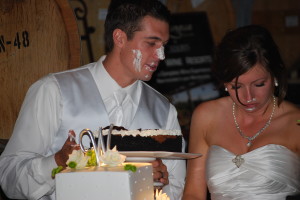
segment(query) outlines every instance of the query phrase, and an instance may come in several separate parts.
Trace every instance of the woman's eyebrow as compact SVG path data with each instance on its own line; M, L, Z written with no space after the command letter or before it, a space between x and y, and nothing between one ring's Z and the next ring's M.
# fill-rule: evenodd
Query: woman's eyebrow
M253 83L259 81L264 81L268 78L264 77L262 78L260 78L255 80L250 83ZM228 83L233 84L235 85L236 82L234 81L232 81ZM238 84L242 84L244 83L238 82L236 83Z

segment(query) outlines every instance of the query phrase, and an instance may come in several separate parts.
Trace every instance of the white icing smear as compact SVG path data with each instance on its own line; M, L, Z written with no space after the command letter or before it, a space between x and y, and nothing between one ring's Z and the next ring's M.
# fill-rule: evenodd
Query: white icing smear
M142 136L142 137L163 135L176 136L180 136L182 135L181 130L170 130L156 129L158 130L153 129L149 129L147 130L114 130L112 131L112 135L132 136L134 136L134 137L138 135ZM106 129L102 131L103 135L107 135L108 133L108 129ZM94 131L94 134L97 138L99 134L99 132L98 131Z
M147 70L151 72L154 72L156 70L156 66L155 68L150 68L155 66L155 63L153 62L149 64L151 65L149 66L147 66L146 69Z
M142 68L141 64L142 58L142 54L140 50L132 50L132 51L134 55L134 59L133 63L135 67L135 70L139 72L141 71L141 66Z
M156 52L157 56L160 60L164 60L165 59L164 46L159 47L161 48L156 49Z

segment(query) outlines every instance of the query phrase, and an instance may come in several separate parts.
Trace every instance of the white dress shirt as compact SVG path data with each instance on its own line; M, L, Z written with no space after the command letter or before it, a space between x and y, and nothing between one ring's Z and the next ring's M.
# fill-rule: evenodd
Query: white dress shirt
M55 197L54 189L55 189L54 181L51 177L51 170L57 166L53 155L49 155L49 150L53 142L62 120L62 104L60 91L56 80L52 75L48 75L35 83L31 86L27 93L14 128L13 133L5 149L0 158L0 162L1 186L9 198L23 199L21 198L34 199L53 200ZM103 100L109 116L110 122L121 126L128 127L137 109L141 92L141 82L137 81L125 88L121 88L110 76L105 69L102 63L105 57L103 56L98 62L89 64L89 69L95 81ZM162 160L168 169L170 184L164 187L164 191L169 195L172 200L180 200L183 190L186 170L185 161L181 160ZM177 117L177 112L174 106L171 105L168 116L167 125L166 129L180 129ZM120 90L124 93L125 98L121 105L117 102L115 96ZM115 112L118 105L122 112Z

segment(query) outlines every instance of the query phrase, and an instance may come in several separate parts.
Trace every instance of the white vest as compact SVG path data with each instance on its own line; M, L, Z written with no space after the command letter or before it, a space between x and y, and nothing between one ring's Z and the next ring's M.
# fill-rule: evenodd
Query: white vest
M56 153L63 145L68 136L68 131L72 128L75 132L78 140L79 134L83 129L88 128L91 130L97 130L101 127L105 127L110 125L108 114L107 112L101 96L91 73L87 67L84 67L73 70L71 70L54 74L60 88L62 99L63 108L62 113L62 120L61 125L56 137L54 148L50 150L52 153ZM138 108L130 127L124 127L130 129L166 129L166 126L170 105L169 101L162 95L146 84L147 83L142 82L142 90Z

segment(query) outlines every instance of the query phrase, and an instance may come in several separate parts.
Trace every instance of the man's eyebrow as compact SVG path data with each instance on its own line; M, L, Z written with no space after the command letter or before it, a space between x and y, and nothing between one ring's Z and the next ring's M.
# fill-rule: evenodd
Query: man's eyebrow
M153 36L148 36L150 37L145 37L145 39L149 39L162 41L163 40L159 37Z
M164 46L165 45L169 42L169 40L163 41L162 40L160 37L152 36L148 36L150 37L145 37L145 39L148 39L162 41L163 42Z

